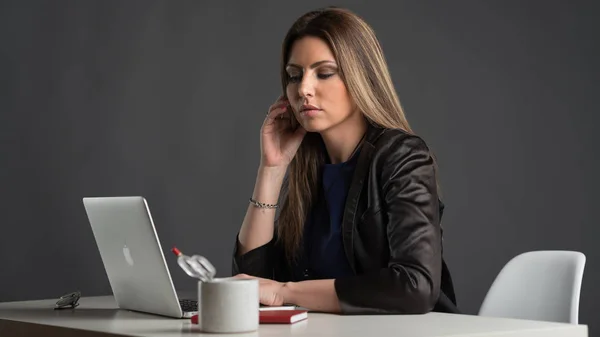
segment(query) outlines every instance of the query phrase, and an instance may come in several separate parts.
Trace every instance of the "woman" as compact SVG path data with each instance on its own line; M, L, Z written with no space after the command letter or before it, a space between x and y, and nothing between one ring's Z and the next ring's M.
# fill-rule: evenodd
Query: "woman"
M382 51L372 29L360 18L348 10L332 7L305 14L294 23L283 42L281 71L283 94L270 108L261 131L261 160L254 191L234 248L233 272L238 278L260 278L260 301L266 305L295 304L315 311L350 314L425 313L431 310L457 312L451 278L442 258L442 232L440 224L443 206L438 197L434 160L425 143L411 131L395 92Z

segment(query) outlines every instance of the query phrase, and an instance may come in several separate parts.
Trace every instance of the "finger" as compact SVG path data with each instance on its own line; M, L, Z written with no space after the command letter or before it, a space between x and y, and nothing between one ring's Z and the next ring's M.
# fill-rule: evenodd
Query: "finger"
M271 114L274 111L278 109L288 109L289 104L287 103L282 103L278 104L274 104L269 107L267 114Z
M281 96L280 97L280 98L273 103L269 108L269 112L270 111L276 108L290 104L289 103L289 101Z
M275 118L278 120L290 120L291 118L291 117L288 111L284 111L284 113L280 114Z
M232 277L234 278L243 279L247 279L252 278L252 276L245 274L238 274Z
M287 106L283 106L270 111L269 112L267 115L267 119L274 119L285 113L288 109L287 110Z

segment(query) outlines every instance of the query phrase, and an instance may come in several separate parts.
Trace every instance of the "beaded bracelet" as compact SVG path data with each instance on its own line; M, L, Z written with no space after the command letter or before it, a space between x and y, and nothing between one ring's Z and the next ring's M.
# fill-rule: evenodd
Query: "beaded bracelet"
M278 204L268 204L262 203L253 199L254 198L251 198L249 199L250 203L251 203L257 207L261 208L265 208L269 209L278 208Z

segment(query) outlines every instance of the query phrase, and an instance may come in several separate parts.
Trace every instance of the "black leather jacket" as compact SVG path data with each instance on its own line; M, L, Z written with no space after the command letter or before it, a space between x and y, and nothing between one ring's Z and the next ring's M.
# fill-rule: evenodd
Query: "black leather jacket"
M342 231L345 253L356 275L334 280L335 288L343 314L415 314L437 311L458 313L451 276L442 256L442 229L440 223L444 206L438 198L433 160L428 148L422 139L399 130L385 129L370 125L361 149L343 215ZM275 235L273 240L238 257L236 240L233 258L233 274L243 273L284 282L293 281L289 265L284 261L282 251Z

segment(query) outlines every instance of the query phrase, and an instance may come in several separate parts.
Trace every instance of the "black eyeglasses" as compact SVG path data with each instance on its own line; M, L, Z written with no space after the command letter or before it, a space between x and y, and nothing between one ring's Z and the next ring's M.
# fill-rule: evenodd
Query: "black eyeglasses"
M54 310L65 309L72 309L78 306L79 304L78 302L81 296L81 292L77 291L61 296L56 303Z

